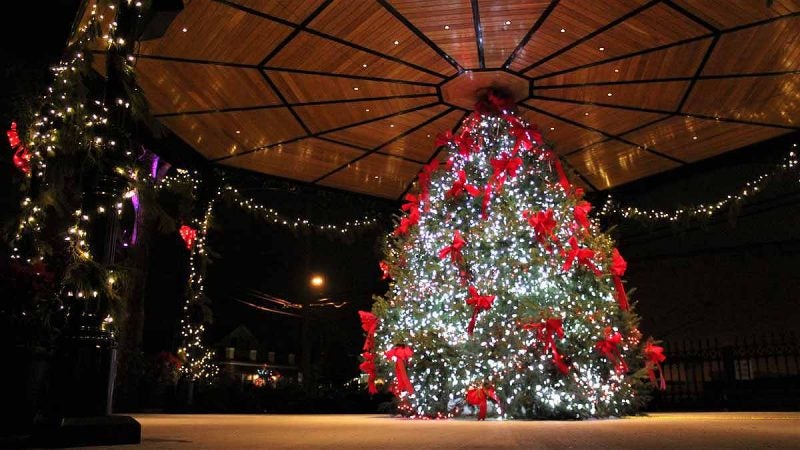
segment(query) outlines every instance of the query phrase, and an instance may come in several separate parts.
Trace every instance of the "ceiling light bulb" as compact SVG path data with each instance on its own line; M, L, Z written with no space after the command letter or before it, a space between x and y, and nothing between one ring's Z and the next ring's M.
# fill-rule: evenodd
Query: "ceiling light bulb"
M371 109L367 108L366 107L365 112L370 112L370 110Z
M358 91L360 89L357 87L353 87L353 89L354 91Z
M587 116L589 115L589 112L585 112L584 115Z
M567 31L563 28L561 28L560 31L561 33L565 33Z
M607 96L611 97L613 95L610 91L607 95Z
M511 25L512 22L509 20L508 19L505 23L505 25Z
M182 27L182 32L186 33L188 30L185 26L183 29Z
M616 73L619 73L619 69L614 69L615 74Z
M449 30L450 28L450 26L449 25L445 25L444 28L445 30Z
M697 136L692 136L694 137L691 139L696 140L699 138Z
M399 41L397 40L395 40L394 43L394 45L399 45Z
M390 126L392 129L395 125L394 124L390 124Z
M604 51L606 49L603 47L599 47L599 49L600 51Z
M553 131L556 129L554 127L550 127L550 130Z
M362 66L363 68L367 68L369 66L366 64L362 64Z

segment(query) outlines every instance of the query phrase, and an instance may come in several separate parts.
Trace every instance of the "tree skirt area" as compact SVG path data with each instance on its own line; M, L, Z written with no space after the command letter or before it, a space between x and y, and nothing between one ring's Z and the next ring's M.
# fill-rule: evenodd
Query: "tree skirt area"
M800 448L800 413L737 413L663 413L631 418L576 421L510 421L488 420L484 422L463 419L439 420L411 420L378 415L138 415L134 417L142 423L142 448L218 449L223 448L331 448L346 449L503 448L550 449L590 448Z

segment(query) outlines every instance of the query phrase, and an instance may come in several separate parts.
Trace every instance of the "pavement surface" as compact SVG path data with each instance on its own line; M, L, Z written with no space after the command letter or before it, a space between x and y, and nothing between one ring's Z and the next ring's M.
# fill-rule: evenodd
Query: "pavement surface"
M581 421L504 421L492 420L481 422L465 419L430 421L401 419L378 415L135 415L142 425L142 444L138 446L120 446L115 448L178 449L247 449L251 448L334 449L402 449L406 450L483 448L568 449L696 449L800 449L800 412L778 413L663 413L631 418Z

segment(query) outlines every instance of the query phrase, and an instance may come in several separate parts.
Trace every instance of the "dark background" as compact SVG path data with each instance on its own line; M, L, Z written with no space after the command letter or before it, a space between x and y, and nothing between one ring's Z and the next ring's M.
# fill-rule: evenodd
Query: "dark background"
M715 338L725 340L758 334L797 331L800 316L800 186L796 172L745 204L703 222L642 224L613 218L605 221L629 263L628 286L638 288L632 297L642 318L642 332L668 340ZM369 308L371 295L386 290L377 268L382 241L400 204L343 192L307 186L228 169L228 179L250 197L287 214L305 217L317 222L339 222L366 214L381 217L380 225L363 233L334 239L324 234L295 233L262 221L235 207L218 207L208 242L215 256L207 277L207 292L212 299L215 322L208 335L211 343L243 323L270 342L276 352L298 352L297 320L259 311L236 302L236 298L244 299L251 288L295 302L312 298L307 281L313 272L326 276L326 293L349 302L344 308L324 311L314 325L325 339L315 349L324 356L324 372L333 380L345 380L357 374L357 359L361 338L356 310ZM5 25L0 43L0 59L3 65L0 83L0 123L5 129L32 104L32 96L39 95L50 81L48 67L58 59L79 2L75 0L39 0L4 4ZM670 208L712 201L737 190L747 181L772 168L800 138L795 133L613 189L614 196L625 204L646 208ZM147 286L144 351L174 350L187 268L187 254L176 234L155 237ZM5 143L0 160L0 217L6 222L16 212L18 179ZM191 149L173 137L165 137L151 150L169 155L178 166L198 159ZM594 204L601 205L606 193L589 195Z

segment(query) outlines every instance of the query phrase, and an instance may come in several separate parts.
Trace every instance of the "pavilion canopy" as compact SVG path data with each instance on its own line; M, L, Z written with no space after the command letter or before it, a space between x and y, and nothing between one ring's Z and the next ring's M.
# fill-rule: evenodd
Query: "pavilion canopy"
M407 190L422 165L437 156L433 143L439 132L457 127L472 105L475 89L492 85L508 86L520 102L520 112L537 125L587 188L602 190L800 129L800 1L636 0L595 1L583 0L185 0L185 6L162 38L139 43L135 72L158 120L211 161L259 172L387 198L398 198Z

